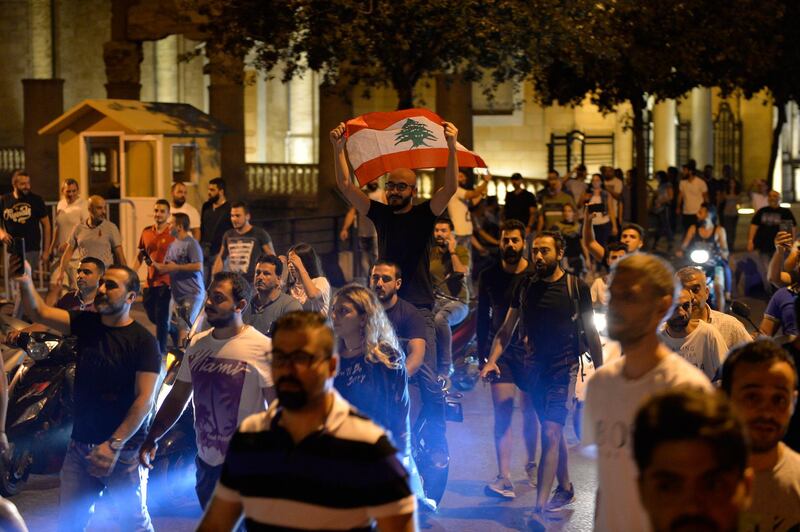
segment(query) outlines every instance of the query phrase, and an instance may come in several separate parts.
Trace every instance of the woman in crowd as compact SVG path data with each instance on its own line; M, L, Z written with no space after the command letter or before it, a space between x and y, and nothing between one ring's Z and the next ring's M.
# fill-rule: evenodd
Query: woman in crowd
M675 255L682 257L686 251L698 246L703 246L709 253L709 261L707 265L713 264L713 275L707 275L713 278L715 305L719 311L725 312L725 302L730 299L730 288L732 282L730 270L727 262L729 253L725 229L718 224L716 209L711 203L704 202L698 211L696 224L688 227L681 248Z
M601 216L596 216L592 218L592 223L596 241L604 247L606 246L612 231L616 229L616 220L609 216L608 199L608 194L605 189L605 185L601 175L596 173L592 175L590 185L584 197L584 202L587 207L587 213L595 212L600 212ZM600 205L600 207L590 207L593 205ZM600 209L599 211L595 211L595 209Z
M324 276L320 261L314 249L308 243L299 243L290 248L287 254L288 271L287 286L287 293L299 301L304 310L320 312L327 317L329 311L331 287L328 281Z
M560 232L565 242L564 258L565 270L574 275L581 277L584 271L584 256L588 260L588 254L583 247L581 237L581 225L576 219L576 212L574 206L569 203L565 203L562 207L562 219L553 226L551 230Z
M335 389L349 402L387 430L410 473L412 488L423 503L429 504L424 495L418 472L411 456L410 415L410 403L405 358L393 328L380 302L374 292L359 284L349 284L340 289L334 297L331 314L333 326L338 342L340 365L334 384Z

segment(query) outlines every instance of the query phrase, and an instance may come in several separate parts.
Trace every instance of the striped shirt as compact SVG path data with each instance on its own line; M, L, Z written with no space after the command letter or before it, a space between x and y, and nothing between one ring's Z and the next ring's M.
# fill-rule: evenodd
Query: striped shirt
M376 519L397 515L410 514L415 510L416 502L408 483L408 475L383 429L356 410L334 390L334 404L323 426L297 444L279 423L281 412L275 401L268 411L252 415L244 420L231 441L215 496L225 500L242 504L248 531L293 530L372 530Z

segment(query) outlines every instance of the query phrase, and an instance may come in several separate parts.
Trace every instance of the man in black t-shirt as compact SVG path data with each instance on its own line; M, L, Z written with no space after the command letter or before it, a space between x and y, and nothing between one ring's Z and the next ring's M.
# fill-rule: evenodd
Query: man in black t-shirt
M41 242L45 242L49 246L51 239L51 228L48 210L41 196L31 192L30 176L24 171L15 171L12 180L13 191L2 196L3 226L11 238L25 238L25 250L27 259L35 270L39 270L40 262L48 258L41 256Z
M525 189L522 177L518 172L511 175L511 182L513 187L512 191L506 194L503 214L504 220L519 220L526 228L526 235L534 230L537 222L537 199L533 193Z
M225 259L228 263L226 270L241 273L252 284L254 278L257 259L263 254L274 255L271 236L263 228L250 225L250 213L249 208L244 202L236 202L231 205L230 217L233 228L225 232L222 241L220 252L216 259L212 270L212 274L223 270Z
M77 336L77 359L74 388L74 424L69 447L60 476L60 526L62 530L84 530L91 516L91 508L102 493L116 505L115 516L122 530L153 530L146 504L147 470L138 465L138 448L143 440L154 401L156 383L161 367L161 358L155 337L130 317L130 309L140 290L138 275L126 266L112 266L105 271L95 299L97 313L84 311L67 311L46 305L35 289L28 264L25 274L18 278L26 311L33 319L65 334Z
M201 234L200 243L202 248L204 260L204 274L206 287L210 284L211 269L220 250L225 232L232 228L231 217L231 206L226 197L226 185L224 179L218 177L209 181L208 190L208 200L202 205L201 214Z
M552 499L548 501L559 459L559 446L566 447L563 437L563 429L572 399L569 391L577 373L582 340L598 365L602 363L602 350L598 334L594 328L592 306L588 287L581 280L566 274L560 265L564 252L564 243L559 233L546 231L537 235L532 244L531 254L536 274L519 285L505 319L492 344L489 358L480 375L486 379L500 372L497 362L511 341L513 332L519 322L527 351L532 358L528 388L542 426L542 450L537 482L537 499L532 518L534 523L543 524L545 510L556 510L574 500L574 488L570 482L558 486ZM578 298L577 304L580 315L576 316L574 298ZM582 328L586 335L578 334Z
M526 352L519 334L514 334L512 341L497 362L499 373L492 381L491 386L494 414L494 432L498 466L498 477L486 487L487 494L511 499L516 496L511 479L511 425L516 389L520 390L523 413L523 431L528 460L525 469L530 484L536 486L536 450L538 439L538 423L531 396L528 392L528 382L532 359ZM477 327L478 352L481 357L486 357L494 337L502 325L519 285L533 272L523 254L525 242L525 225L514 219L503 222L500 238L500 261L481 272L479 284Z

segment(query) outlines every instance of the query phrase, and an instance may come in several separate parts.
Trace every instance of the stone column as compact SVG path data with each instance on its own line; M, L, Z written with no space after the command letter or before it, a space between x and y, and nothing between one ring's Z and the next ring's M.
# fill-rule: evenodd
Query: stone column
M155 82L156 88L156 101L160 102L177 103L179 100L179 79L177 35L171 35L155 42L155 66L156 78Z
M697 163L699 169L708 164L713 164L713 130L711 106L711 89L699 87L692 90L691 95L691 156Z
M439 74L436 78L436 113L445 120L453 123L458 129L458 142L470 149L474 149L472 105L472 83L464 80L460 77ZM444 169L437 169L435 176L434 191L444 184Z
M267 82L262 73L256 72L256 114L255 118L256 122L255 134L256 142L256 148L255 157L257 162L267 162L268 158L267 153L268 137L268 121L267 106L268 102L267 89Z
M340 82L340 84L332 87L323 84L319 85L319 99L318 154L319 176L318 183L318 211L330 214L344 212L347 207L338 195L335 174L333 156L333 148L329 139L329 132L339 124L353 117L353 108L346 82Z
M34 190L48 200L57 200L59 194L58 136L54 135L39 136L38 130L61 115L63 111L63 91L64 79L24 79L23 83L24 105L24 137L26 168L32 175ZM80 176L63 176L76 178Z
M670 166L676 166L676 103L674 99L670 99L655 104L653 111L653 143L654 171L665 170Z
M227 128L221 136L221 173L228 186L227 197L233 201L245 200L248 188L245 172L244 113L244 63L242 58L229 55L219 48L212 40L206 44L206 52L209 62L210 83L209 88L209 114L224 124Z
M28 0L29 14L29 29L31 70L32 78L39 79L46 79L54 77L53 59L52 24L52 0Z

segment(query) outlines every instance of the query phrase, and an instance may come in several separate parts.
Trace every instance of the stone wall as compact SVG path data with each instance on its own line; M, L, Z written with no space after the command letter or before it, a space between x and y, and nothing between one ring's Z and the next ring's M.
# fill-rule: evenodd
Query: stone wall
M29 72L28 5L27 0L0 0L0 58L0 106L3 110L3 119L0 123L0 146L23 145L23 93L21 79L31 76Z
M64 106L65 110L88 98L105 98L106 94L104 85L106 81L103 54L103 44L110 39L111 0L59 0L57 4L57 27L56 76L65 80L64 89Z

